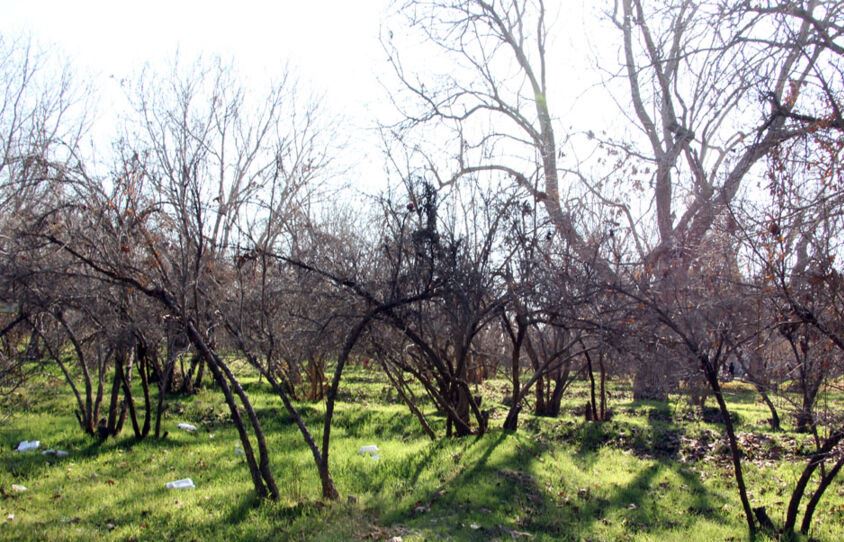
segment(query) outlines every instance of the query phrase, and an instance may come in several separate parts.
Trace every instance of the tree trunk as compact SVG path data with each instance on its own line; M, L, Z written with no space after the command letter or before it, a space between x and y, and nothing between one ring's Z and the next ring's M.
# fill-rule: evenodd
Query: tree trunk
M470 414L469 395L469 390L464 388L455 382L452 386L452 391L451 395L455 409L455 420L454 418L456 437L463 437L471 435L471 428L468 423Z
M794 529L800 503L803 497L807 485L814 472L828 457L830 452L844 437L844 430L839 429L827 438L822 447L812 455L807 465L804 469L793 491L787 510L785 522L783 528L783 532L787 533L791 533Z
M204 375L205 371L206 364L204 360L200 359L198 363L198 370L196 378L193 384L193 390L195 391L201 389Z
M76 335L62 316L58 315L56 319L62 326L66 332L77 356L77 361L82 373L85 395L84 406L77 418L86 433L92 435L96 434L97 419L96 414L96 410L93 398L93 385L85 354L79 341ZM59 364L69 382L73 381L60 360L60 351L58 352L53 352L53 356Z
M195 390L194 385L194 376L201 358L197 355L192 356L190 364L187 373L184 375L181 388L181 393L189 395L193 394Z
M601 421L598 416L596 396L596 387L591 356L588 351L584 353L587 361L587 367L590 384L590 400L589 407L591 410L591 420L596 421Z
M805 433L810 432L815 425L813 412L815 399L813 394L802 385L802 401L801 408L796 415L796 426L795 430L799 433Z
M409 393L404 391L404 384L400 376L393 376L385 361L381 360L381 365L385 373L402 400L419 422L427 436L433 441L436 441L436 434L428 423L424 415L412 399Z
M634 400L649 400L666 401L668 398L667 390L663 381L663 373L657 365L656 359L639 363L634 374L633 387L633 396Z
M163 368L157 364L155 365L156 371L160 376L158 383L158 396L156 412L155 428L154 432L155 438L162 438L161 429L161 423L163 415L165 411L165 400L169 387L169 377L173 373L172 369L175 364L176 358L179 355L175 352L171 351Z
M718 379L717 370L707 356L700 357L702 367L714 394L722 416L729 443L734 470L734 474L746 520L751 537L755 536L756 526L748 497L742 469L739 450L731 417L722 393Z
M256 461L254 452L240 412L229 384L229 380L218 363L218 357L208 346L191 321L185 321L185 327L191 341L205 359L217 384L221 388L230 411L232 420L240 437L241 443L256 493L259 498L266 498L270 490L265 484L265 479L261 468ZM270 493L273 499L278 499L278 493L276 488L275 494Z
M535 392L535 401L534 414L538 416L542 416L546 415L547 406L546 403L546 395L548 392L548 388L546 378L541 377L537 380Z
M100 410L104 394L105 380L105 362L98 360L99 366L97 373L97 382L96 393L93 404L93 410L92 419L99 420L98 427L102 424L105 425L105 420L100 418Z
M324 399L325 393L325 386L324 388L325 376L324 367L321 361L311 359L308 363L305 371L308 378L308 400L313 401L320 401Z
M134 401L131 390L131 356L130 361L122 375L122 383L124 398L124 404L128 407L129 415L133 430L136 439L142 439L144 436L139 424ZM130 356L132 355L130 350Z
M77 409L75 416L83 432L90 435L94 435L94 425L87 407L90 403L90 395L86 395L86 400L84 401L69 371L59 355L52 348L49 343L45 339L44 343L49 354L59 367L73 393L77 403ZM88 382L86 388L90 390L90 382ZM33 329L40 334L36 327Z
M647 345L646 352L643 356L637 358L637 364L634 375L633 386L633 400L649 400L666 401L668 397L668 384L669 364L667 358L670 354L654 345Z
M841 456L829 472L823 476L816 490L807 505L806 508L800 530L803 535L808 535L810 529L813 516L818 503L826 490L844 465L844 456Z
M606 386L606 378L607 376L604 361L604 353L600 352L598 360L599 361L600 379L600 410L599 412L601 421L607 421L607 416L606 401L607 397Z
M774 404L773 403L762 385L755 385L755 387L771 413L771 417L769 421L771 429L778 432L781 428L781 422Z
M518 423L518 416L522 408L521 402L511 405L509 410L507 416L503 425L503 430L514 431L517 429Z
M758 354L752 356L747 364L743 363L742 352L738 351L740 365L743 369L745 374L745 378L751 382L768 408L771 414L769 422L772 430L778 432L781 428L781 421L775 406L770 398L768 394L769 385L769 380L760 378L758 368L764 373L763 362Z
M37 332L33 331L30 335L25 352L26 359L34 361L39 360L43 357L40 346L39 335Z
M122 372L123 366L121 358L123 354L116 354L114 364L115 365L111 392L108 411L108 417L106 427L106 434L100 436L100 438L105 438L117 435L117 421L119 402L119 394L122 383Z
M140 376L145 408L143 425L141 430L142 438L145 438L150 433L152 406L148 379L149 363L147 356L150 354L147 347L141 338L138 342L136 349L136 356L138 360L138 372Z
M222 359L217 357L214 362L219 366L227 377L232 388L240 399L252 426L258 446L259 456L259 469L261 473L272 499L277 501L280 495L269 464L269 454L264 433L256 413L248 397L239 382Z
M547 407L546 416L555 418L560 416L561 408L561 403L565 387L562 379L558 377L555 381L553 390Z
M322 487L323 498L330 500L336 500L340 497L330 475L329 466L330 438L331 426L337 394L341 380L342 374L351 352L360 336L375 316L385 308L381 307L371 312L364 317L351 329L344 342L327 395L326 404L326 413L324 418L321 457L319 471Z
M505 318L505 328L510 336L512 343L511 361L512 393L511 406L503 426L503 430L514 431L518 428L518 416L521 410L520 367L521 349L527 329L527 325L523 317L517 314L516 319L517 328L514 334L509 323Z
M560 414L561 410L561 403L564 392L567 387L570 373L570 362L567 362L564 367L561 373L559 373L554 382L554 387L550 398L548 410L548 416L557 418Z

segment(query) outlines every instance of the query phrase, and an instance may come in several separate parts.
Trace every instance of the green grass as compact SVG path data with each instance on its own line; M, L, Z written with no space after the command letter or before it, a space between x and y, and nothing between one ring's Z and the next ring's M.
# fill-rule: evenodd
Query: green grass
M512 435L496 429L483 438L429 440L378 373L353 368L345 382L333 432L331 470L343 498L337 503L321 504L318 478L310 455L279 401L263 383L243 378L269 438L273 469L283 495L279 503L256 503L243 457L233 454L238 441L219 391L204 388L194 397L173 398L166 420L168 439L134 442L127 424L123 437L102 443L81 434L72 415L73 401L65 386L54 377L44 377L7 400L3 410L8 417L0 428L0 483L5 495L0 501L0 540L386 540L397 535L406 540L666 540L699 541L748 539L727 456L715 453L700 461L687 459L689 443L704 438L717 441L722 432L719 424L687 416L684 400L678 397L667 403L631 401L626 385L615 385L610 405L616 416L604 424L587 424L571 412L586 401L586 385L578 384L569 392L560 419L541 419L522 414L520 431ZM767 436L757 448L747 448L746 475L754 506L765 505L775 520L781 520L785 503L804 460L794 455L773 461L767 448L811 449L806 437L789 432L771 433L764 422L768 412L747 386L735 383L727 388L740 432ZM826 541L839 540L844 527L844 484L839 480L829 489L817 512L813 538ZM496 405L491 425L500 426L506 409L500 403L507 383L495 380L482 385L486 404ZM45 448L62 448L72 453L65 459L12 451L18 441L38 438ZM315 432L320 427L322 404L301 404L307 422ZM166 490L164 482L190 476L198 487L194 490ZM360 445L377 443L382 458L377 461L356 454ZM179 421L195 422L201 429L194 435L175 428ZM25 485L30 491L13 494L11 484ZM434 417L435 426L442 435L442 421Z

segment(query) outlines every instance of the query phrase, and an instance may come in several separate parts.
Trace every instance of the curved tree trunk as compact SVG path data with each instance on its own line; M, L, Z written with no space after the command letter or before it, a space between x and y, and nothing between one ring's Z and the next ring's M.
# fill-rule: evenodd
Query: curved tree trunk
M240 400L249 420L256 439L259 454L258 461L258 468L270 497L274 500L279 500L279 491L269 464L269 454L264 433L259 420L250 400L237 379L228 366L198 332L192 321L187 321L186 327L192 341L202 354L212 371L216 368L228 379L228 384Z
M799 506L805 492L806 487L816 469L828 458L829 454L838 444L844 437L844 430L839 429L827 438L820 449L813 454L803 471L792 493L787 510L783 530L786 533L793 532L796 522ZM819 489L822 487L826 490L822 483ZM811 521L811 515L808 520Z
M838 459L838 460L825 476L823 476L816 490L807 504L800 530L803 535L808 535L815 510L821 498L841 469L844 464L844 455Z
M718 404L723 420L729 443L734 470L734 474L747 524L752 537L756 531L756 526L752 509L748 497L742 469L739 450L730 413L726 404L718 379L717 370L707 356L700 357L702 367Z
M409 390L405 390L406 386L400 375L394 376L391 372L385 361L379 360L382 368L393 386L396 390L402 400L419 422L425 433L432 441L436 441L436 434L430 426L421 410L417 407L416 403L413 399Z
M256 493L260 499L269 496L275 500L279 497L277 488L271 476L269 478L273 485L268 486L265 471L268 467L262 456L261 466L256 462L255 455L247 432L232 390L229 384L230 380L224 372L218 356L210 349L191 321L185 321L184 325L191 341L197 348L206 361L217 384L223 392L226 402L230 409L231 417L240 437L241 443ZM260 431L260 426L256 427L252 426L255 431ZM261 446L261 439L258 444Z

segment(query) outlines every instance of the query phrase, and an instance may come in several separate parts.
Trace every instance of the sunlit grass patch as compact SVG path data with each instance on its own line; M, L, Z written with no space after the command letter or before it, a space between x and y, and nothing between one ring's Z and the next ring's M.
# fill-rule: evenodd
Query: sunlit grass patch
M495 428L483 438L429 440L405 406L386 397L384 382L376 372L352 368L346 393L362 399L339 402L330 455L332 472L342 496L338 503L320 503L320 486L311 455L281 404L265 383L246 377L245 383L265 429L282 498L276 503L257 503L243 458L234 452L239 442L220 393L209 387L190 397L173 397L165 422L168 438L135 442L126 430L120 438L101 443L81 433L72 414L73 400L64 388L32 386L26 390L28 409L14 413L0 431L1 540L386 540L397 535L406 540L680 540L684 541L745 540L747 536L728 458L711 454L702 460L687 459L685 447L701 438L718 439L722 432L719 423L685 416L685 398L673 396L670 402L635 402L621 390L610 403L615 416L603 424L587 423L574 413L586 386L576 383L559 419L537 418L523 412L521 429L513 434ZM764 506L779 521L803 459L769 460L766 451L749 450L745 468L753 506ZM737 411L738 432L770 435L759 446L801 445L807 436L793 434L788 426L781 433L771 433L761 424L767 409L738 386L728 386L731 407ZM812 536L819 540L837 541L844 524L844 485L837 480L821 504ZM300 403L305 420L317 434L321 429L322 403ZM197 486L192 490L165 490L165 482L190 477ZM41 450L22 454L12 449L22 440L41 439ZM445 428L429 404L422 406L441 436ZM68 458L45 457L39 451L56 447L71 452ZM377 444L380 458L357 454L360 446ZM183 420L199 426L194 434L175 428ZM27 486L28 492L11 493L11 484Z

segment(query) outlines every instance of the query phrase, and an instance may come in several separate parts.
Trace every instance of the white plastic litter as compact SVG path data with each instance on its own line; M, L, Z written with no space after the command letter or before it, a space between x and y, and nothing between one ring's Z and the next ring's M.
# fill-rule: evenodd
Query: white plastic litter
M245 453L243 449L240 445L235 445L234 450L234 455L237 456L241 456L245 455Z
M28 491L28 488L22 485L15 484L11 484L11 489L13 492L20 493Z
M35 440L33 441L24 441L20 442L17 448L17 452L24 452L38 449L40 446L40 441Z
M193 483L192 479L188 478L166 483L165 486L168 489L194 489L195 487L194 483Z
M56 457L61 458L69 456L69 452L63 450L51 449L47 449L49 450L42 451L42 455L51 455Z
M193 432L197 431L197 427L191 424L182 422L184 423L178 423L177 427L188 432Z
M371 455L376 454L379 450L377 445L367 445L359 448L358 454L361 455L367 455L367 454Z
M380 459L380 455L378 454L373 454L370 456L372 460L376 461Z

